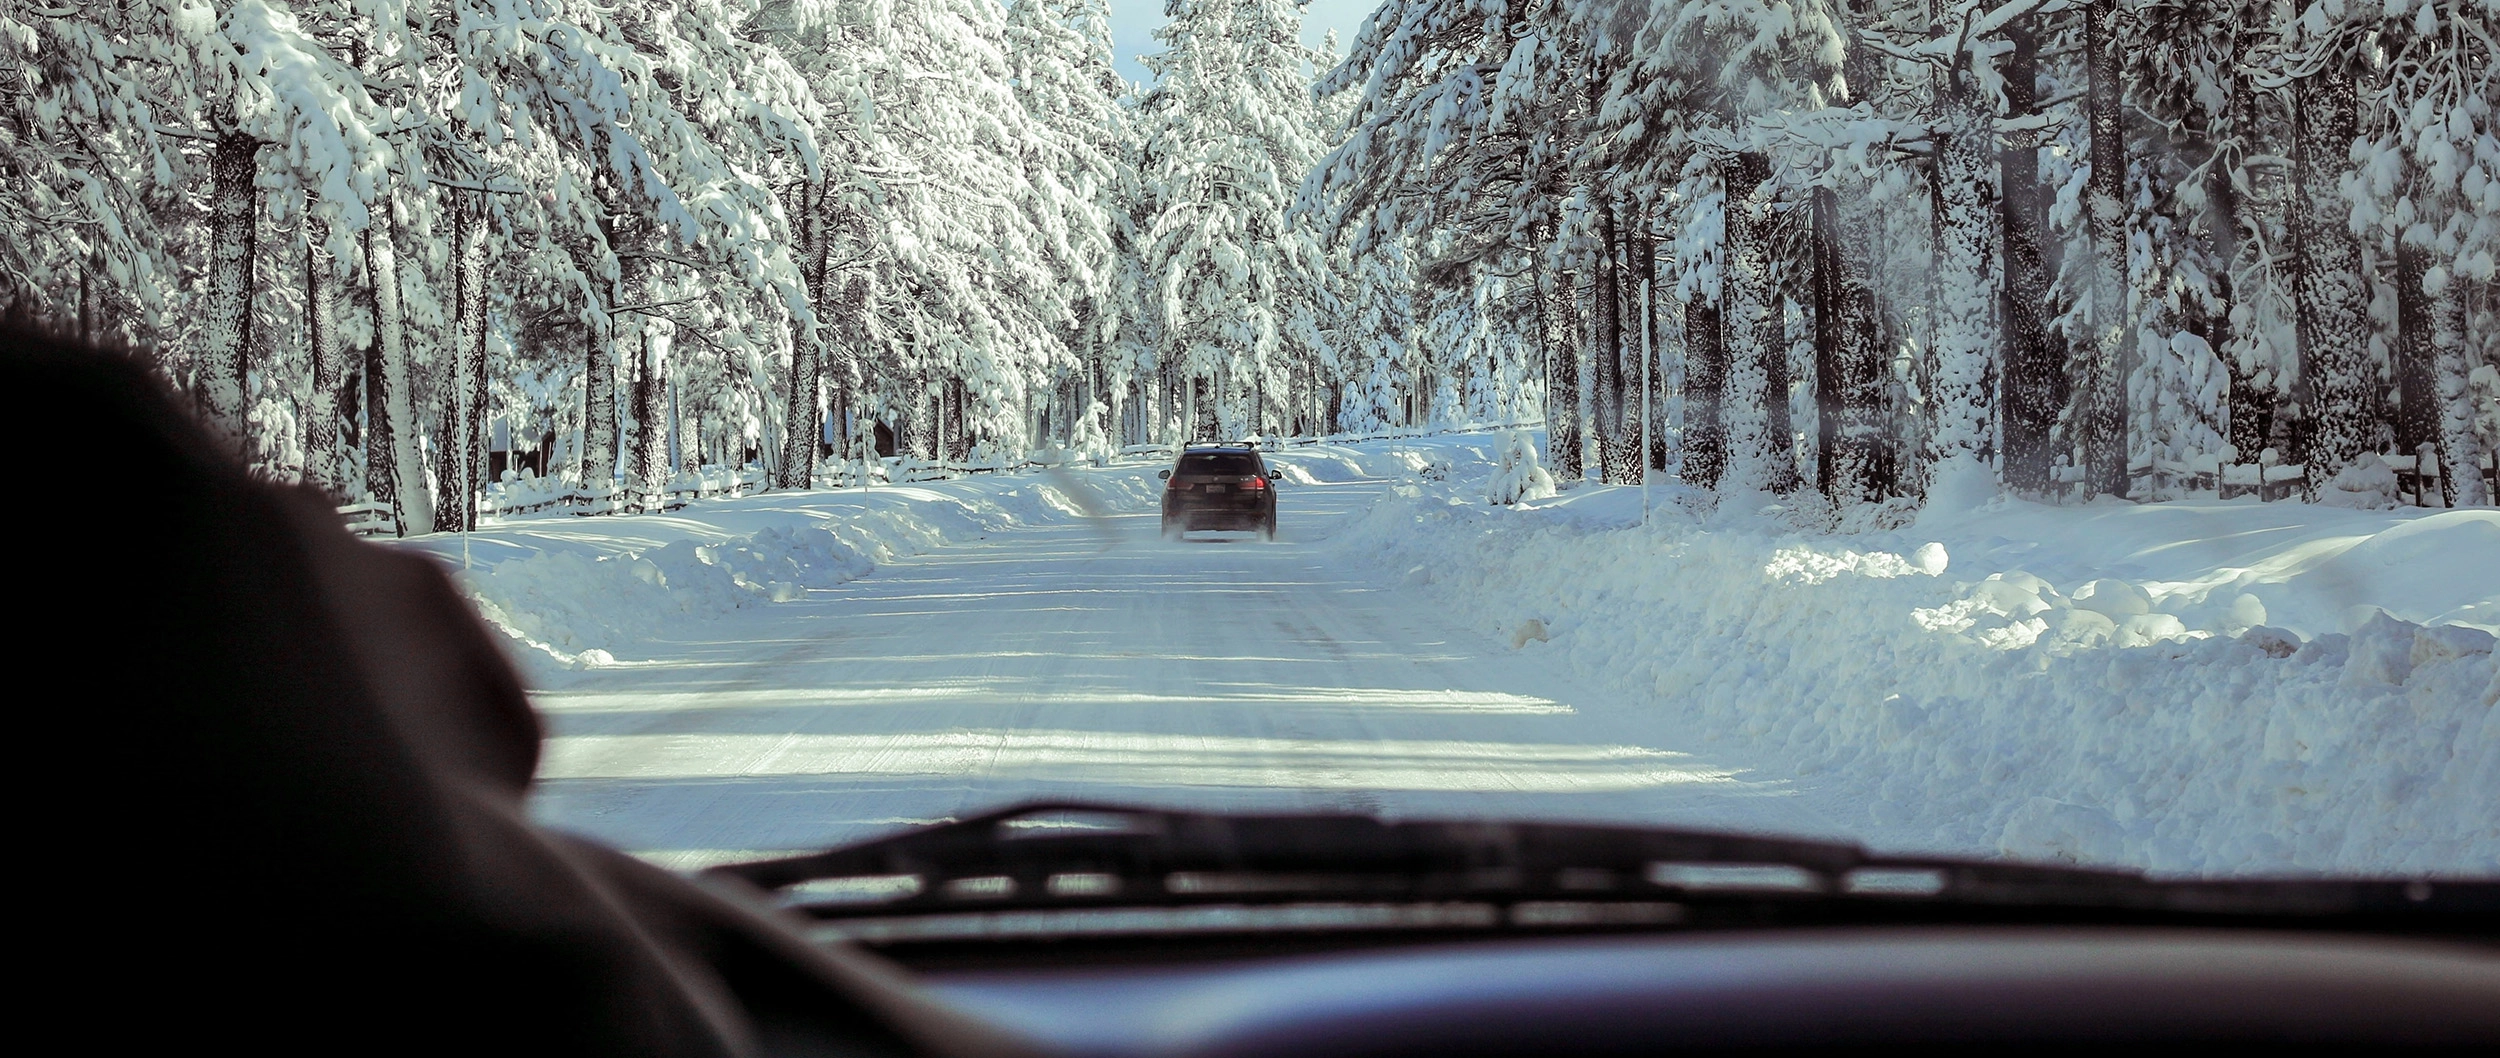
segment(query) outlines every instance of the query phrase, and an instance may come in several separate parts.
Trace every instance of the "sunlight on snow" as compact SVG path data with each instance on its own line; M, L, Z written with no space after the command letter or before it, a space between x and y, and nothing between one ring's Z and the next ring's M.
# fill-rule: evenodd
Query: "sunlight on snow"
M1321 706L1383 707L1408 712L1531 715L1572 714L1574 708L1550 699L1488 691L1299 687L1259 683L1207 682L1191 693L1168 694L1100 689L1055 692L1032 688L1023 680L959 681L913 688L825 688L667 692L541 694L536 701L542 710L556 714L631 713L738 707L790 707L847 704L874 706L904 700L943 699L952 704L985 705L1108 704L1159 705L1208 705L1232 703L1282 703Z
M1763 574L1774 579L1809 585L1819 584L1849 573L1880 579L1902 577L1918 571L1906 558L1890 552L1862 552L1845 550L1836 555L1801 547L1785 547L1777 550L1763 568Z
M1261 786L1300 789L1465 790L1559 792L1738 782L1731 770L1677 764L1686 754L1628 746L1412 740L1310 739L1077 731L956 730L924 733L867 735L794 734L610 735L551 738L541 779L633 779L805 775L950 775L1047 778L1054 781L1139 786Z

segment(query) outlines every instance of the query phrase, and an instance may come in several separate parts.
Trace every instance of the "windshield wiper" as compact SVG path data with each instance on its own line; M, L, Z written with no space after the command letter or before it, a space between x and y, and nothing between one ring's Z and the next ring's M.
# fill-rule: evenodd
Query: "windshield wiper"
M811 855L720 866L711 871L776 893L784 903L827 924L831 935L872 941L1080 934L1354 929L1529 930L1963 923L2247 925L2490 938L2500 933L2500 880L2425 878L2154 879L2129 871L1936 857L1874 855L1854 844L1689 830L1546 823L1387 821L1356 815L1233 815L1076 803L1029 804Z

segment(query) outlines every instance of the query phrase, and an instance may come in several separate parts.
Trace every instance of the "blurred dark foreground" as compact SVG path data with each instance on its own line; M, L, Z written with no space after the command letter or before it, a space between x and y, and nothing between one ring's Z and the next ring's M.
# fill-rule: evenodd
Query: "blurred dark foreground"
M0 334L0 388L21 406L0 428L29 470L65 459L110 475L120 500L55 506L36 473L24 476L8 559L28 577L15 599L19 790L21 876L31 878L33 1021L82 1050L181 1052L221 1044L271 1052L651 1054L983 1052L1004 1044L923 1005L875 963L809 943L739 893L703 888L613 851L535 827L523 812L542 734L518 681L480 622L430 559L352 540L322 496L252 480L140 363L20 334Z

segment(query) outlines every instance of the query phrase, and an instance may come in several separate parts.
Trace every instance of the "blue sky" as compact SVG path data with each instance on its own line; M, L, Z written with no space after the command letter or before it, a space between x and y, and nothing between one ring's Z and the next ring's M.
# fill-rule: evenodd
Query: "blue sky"
M1132 81L1144 82L1148 72L1136 61L1137 55L1159 50L1150 33L1165 22L1163 0L1109 0L1110 19L1120 74ZM1316 47L1329 29L1337 30L1341 47L1350 44L1356 31L1380 0L1310 0L1304 11L1304 39Z

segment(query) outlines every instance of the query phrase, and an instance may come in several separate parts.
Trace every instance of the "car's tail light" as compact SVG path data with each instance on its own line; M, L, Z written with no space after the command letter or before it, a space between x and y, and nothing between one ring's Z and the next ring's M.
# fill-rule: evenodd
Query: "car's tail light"
M1268 483L1264 477L1252 477L1242 484L1242 489L1250 491L1262 490L1268 487Z
M1175 491L1188 491L1193 487L1191 483L1175 478L1169 482L1169 489Z

